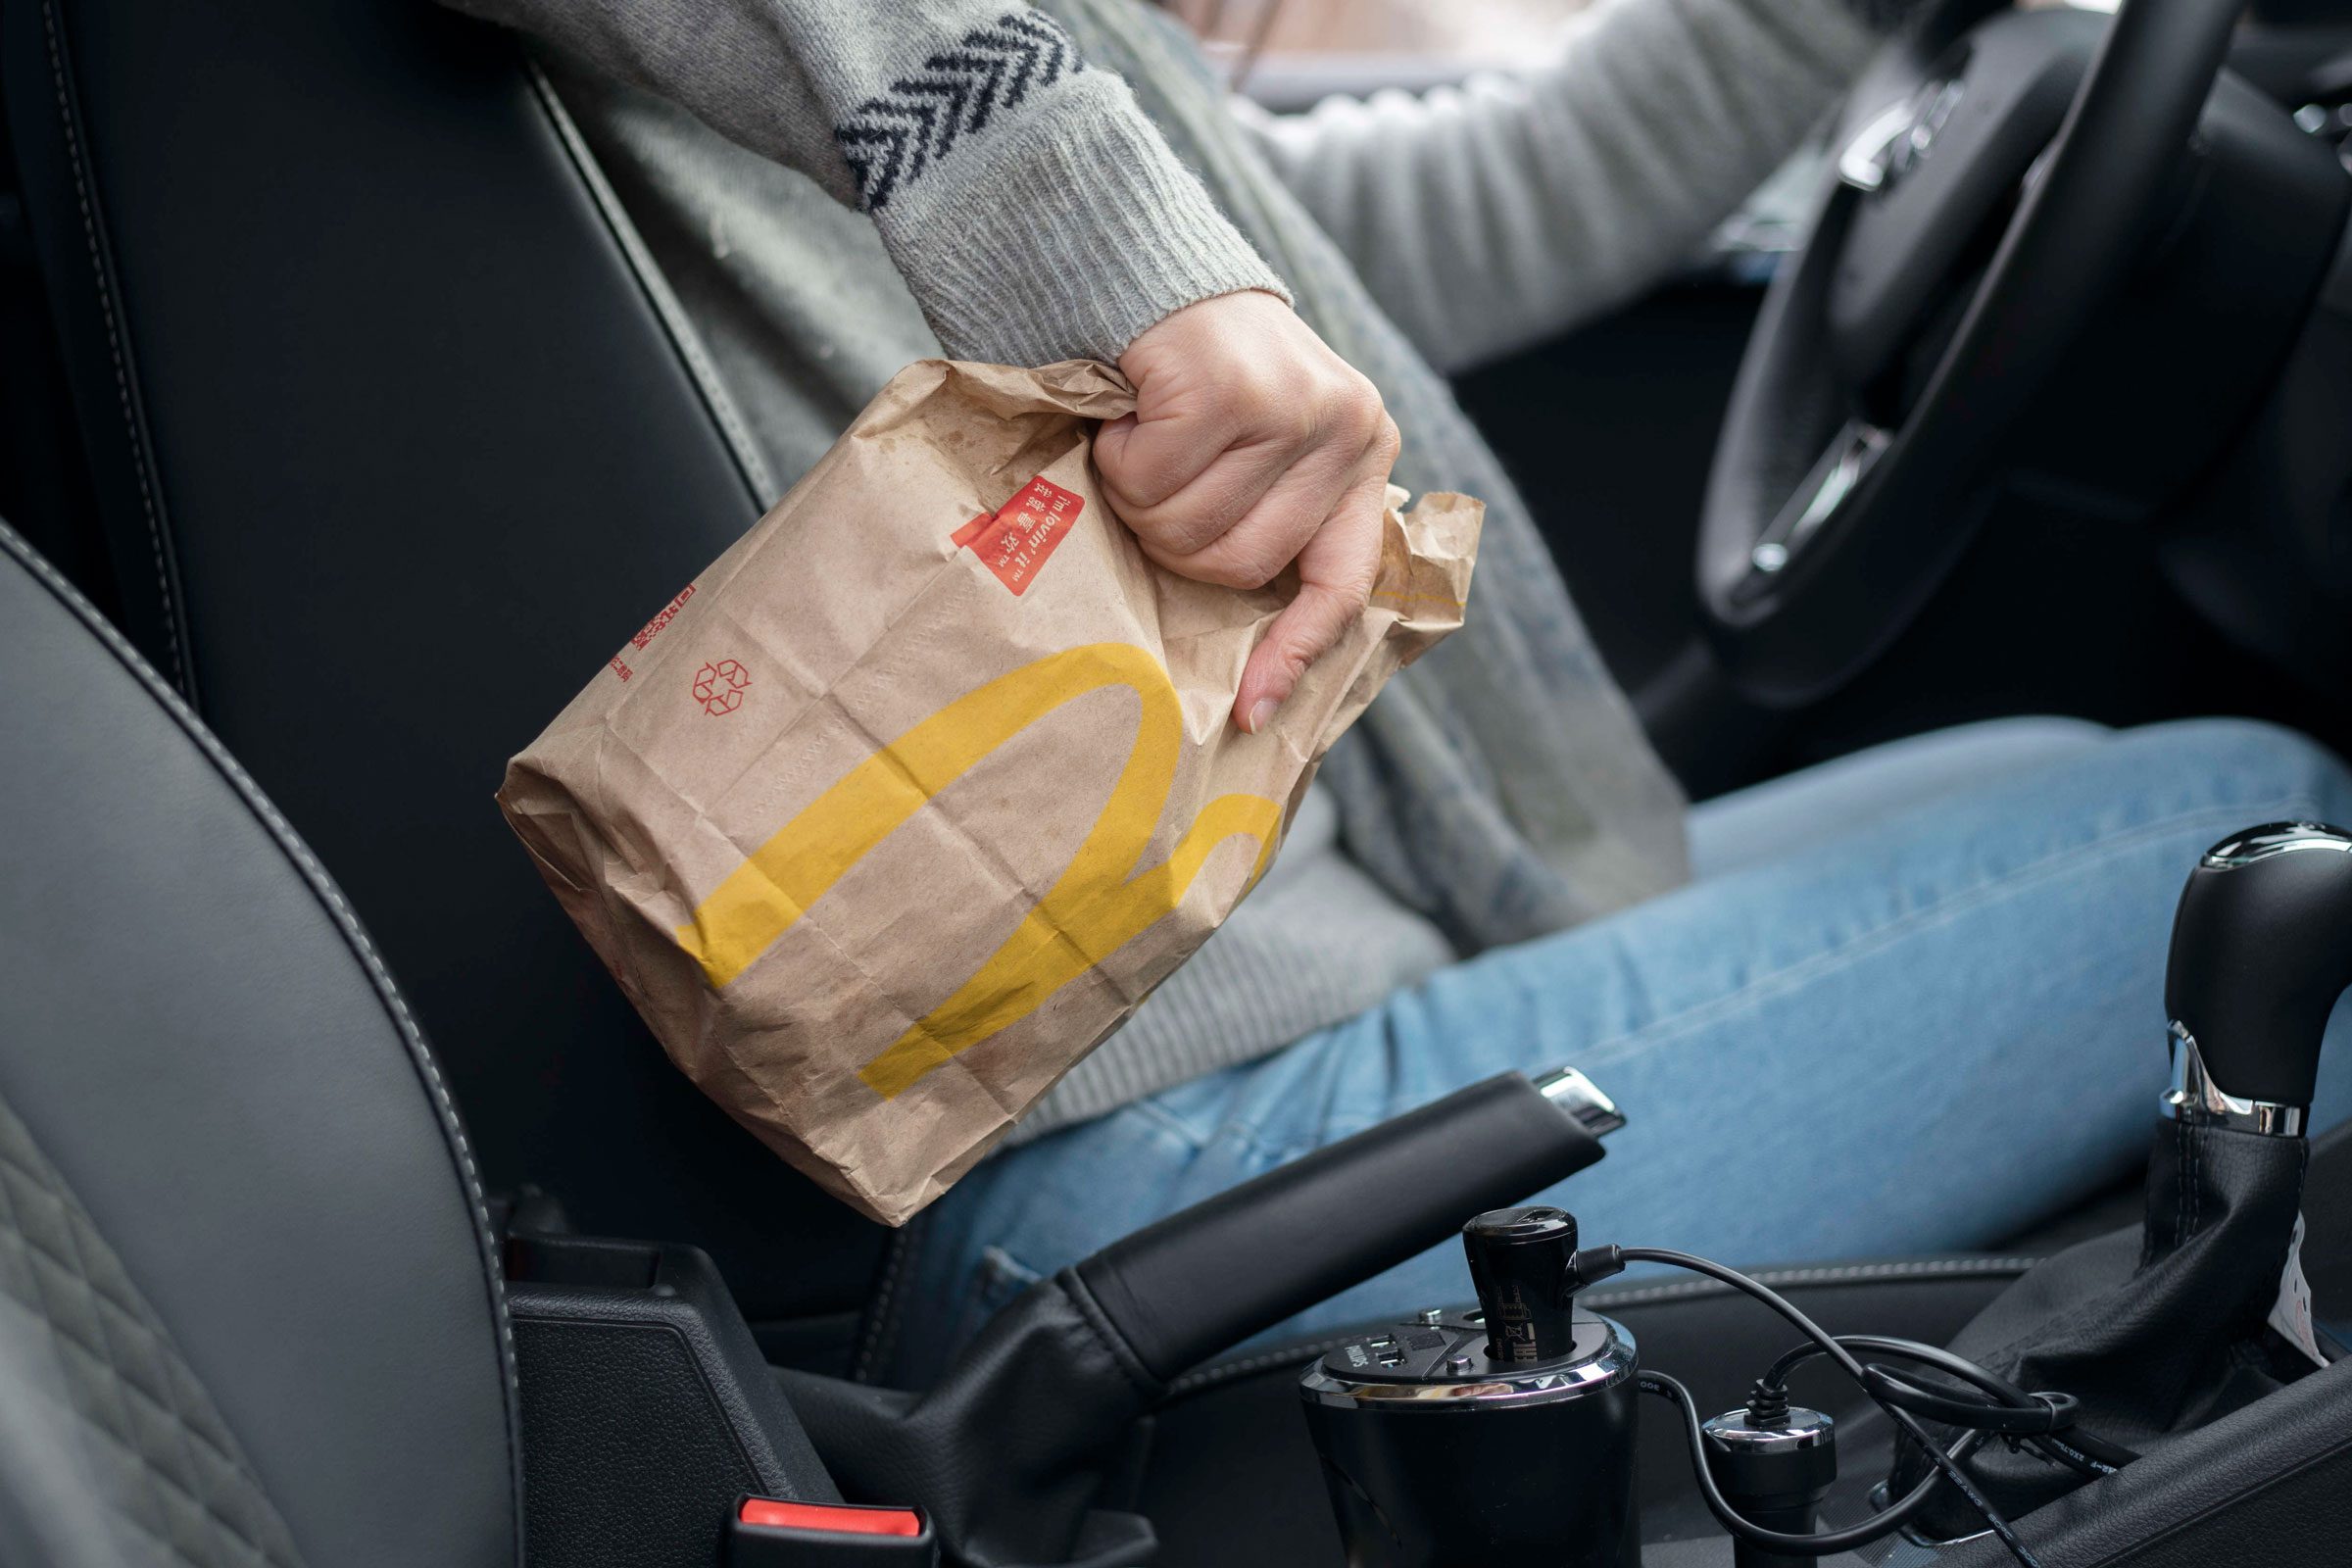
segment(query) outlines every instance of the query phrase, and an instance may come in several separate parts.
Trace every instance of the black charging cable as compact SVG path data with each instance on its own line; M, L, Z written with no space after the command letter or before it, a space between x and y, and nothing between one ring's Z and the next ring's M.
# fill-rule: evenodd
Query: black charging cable
M1852 1334L1838 1337L1840 1344L1860 1355L1888 1356L1920 1364L1978 1389L1997 1403L1960 1399L1902 1378L1872 1361L1864 1364L1874 1379L1873 1399L1895 1401L1930 1420L2025 1443L2058 1462L2091 1479L2112 1473L2138 1457L2133 1450L2101 1439L2076 1426L2080 1403L2071 1395L2028 1392L1944 1348L1909 1340ZM1787 1380L1797 1366L1826 1352L1808 1341L1786 1353L1759 1379L1758 1390L1766 1395L1785 1393Z
M1989 1434L1968 1430L1949 1451L1937 1443L1903 1401L1913 1392L1938 1398L1882 1370L1874 1381L1872 1369L1788 1300L1754 1279L1714 1261L1673 1250L1609 1246L1576 1251L1571 1263L1572 1289L1581 1290L1637 1262L1656 1263L1706 1276L1751 1297L1788 1322L1819 1351L1845 1372L1928 1456L1936 1469L1983 1518L2022 1568L2042 1568L2007 1519L1961 1466L1960 1460ZM1643 1391L1674 1400L1685 1412L1698 1485L1711 1512L1738 1537L1767 1550L1795 1555L1827 1555L1880 1538L1901 1525L1894 1509L1920 1506L1936 1477L1931 1474L1912 1494L1854 1530L1869 1532L1857 1541L1839 1542L1837 1535L1798 1535L1767 1530L1745 1519L1722 1495L1709 1471L1695 1402L1682 1384L1660 1373L1642 1373L1639 1382Z
M1891 1535L1925 1506L1943 1478L1932 1473L1898 1500L1857 1525L1833 1531L1797 1534L1774 1531L1747 1520L1723 1494L1706 1461L1702 1415L1688 1387L1666 1373L1643 1369L1637 1376L1642 1391L1663 1396L1681 1407L1690 1446L1695 1481L1708 1509L1727 1530L1757 1547L1782 1554L1826 1556L1856 1549ZM1956 1465L1987 1441L1985 1433L1965 1432L1946 1453Z

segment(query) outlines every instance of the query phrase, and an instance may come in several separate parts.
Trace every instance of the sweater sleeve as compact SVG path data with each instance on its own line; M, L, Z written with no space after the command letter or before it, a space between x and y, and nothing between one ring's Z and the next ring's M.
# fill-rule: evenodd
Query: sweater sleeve
M1877 42L1862 8L1896 0L1605 0L1577 23L1549 63L1524 73L1482 74L1457 87L1329 101L1304 114L1279 117L1239 106L1281 176L1344 250L1387 312L1440 369L1458 369L1542 339L1638 293L1688 253L1781 163L1840 91Z
M1289 293L1152 126L1117 74L1088 66L1058 24L1017 0L448 0L460 9L533 33L603 72L669 98L732 140L808 174L836 199L871 214L893 261L951 355L1028 366L1071 358L1116 359L1134 337L1174 309L1244 288Z

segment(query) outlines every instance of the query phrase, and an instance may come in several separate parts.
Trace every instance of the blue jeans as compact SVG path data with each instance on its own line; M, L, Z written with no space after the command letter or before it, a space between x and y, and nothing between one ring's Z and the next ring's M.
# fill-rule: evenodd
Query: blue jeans
M2352 772L2309 741L2264 724L2217 719L2116 732L2074 720L2002 720L1899 742L1693 808L1690 824L1696 879L1687 888L1608 918L1456 964L1367 1013L1262 1059L1190 1083L984 1162L937 1204L896 1263L875 1369L885 1382L921 1387L982 1321L1026 1285L1142 1225L1494 1072L1580 1066L1628 1113L1603 1161L1545 1197L1577 1212L1588 1241L1689 1249L1729 1261L1817 1260L1987 1247L2107 1187L2142 1159L2166 1070L2162 986L2171 912L2196 855L2232 829L2279 817L2352 821ZM1360 1322L1469 1294L1458 1248L1447 1245L1324 1302L1282 1332ZM2352 1107L2352 1006L2338 1008L2315 1121L2324 1126Z

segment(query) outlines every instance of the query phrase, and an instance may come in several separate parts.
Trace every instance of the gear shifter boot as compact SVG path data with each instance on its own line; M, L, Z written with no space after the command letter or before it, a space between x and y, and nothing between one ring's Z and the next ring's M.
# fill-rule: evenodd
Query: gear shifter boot
M2082 1428L2142 1453L2173 1434L2209 1424L2312 1369L2312 1363L2268 1328L2299 1212L2308 1147L2300 1137L2276 1137L2168 1120L2153 1139L2144 1225L2085 1242L2043 1262L1989 1306L1955 1339L1951 1348L2027 1390L2061 1391L2080 1398ZM2086 1477L2032 1450L1989 1447L1970 1463L1972 1471L2009 1517L2017 1518L2082 1484ZM1967 1535L1983 1528L1979 1514L1947 1489L1922 1517L1921 1530L1935 1536ZM1888 1489L1897 1495L1925 1476L1925 1460L1907 1445Z
M2329 1008L2352 979L2352 837L2334 829L2286 823L2241 833L2210 850L2190 875L2176 921L2167 987L2175 1075L2151 1150L2143 1225L2085 1243L2043 1262L1988 1306L1954 1342L1951 1348L2024 1389L2075 1396L2080 1429L2138 1453L2224 1416L2314 1368L2312 1357L2270 1326L2296 1239L2309 1148L2302 1136ZM2083 1483L2086 1475L2029 1448L1986 1447L1969 1465L2003 1511L2016 1518ZM1960 1536L1980 1528L1977 1512L1947 1490L1920 1520L1926 1532ZM1888 1488L1897 1494L1926 1475L1925 1457L1906 1444Z

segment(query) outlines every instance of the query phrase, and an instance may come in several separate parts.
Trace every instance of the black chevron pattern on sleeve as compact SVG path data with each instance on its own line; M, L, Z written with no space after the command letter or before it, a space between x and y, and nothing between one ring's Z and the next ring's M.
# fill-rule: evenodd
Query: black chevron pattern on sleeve
M834 136L858 182L862 207L870 213L883 209L894 195L952 153L961 138L982 133L998 114L1017 108L1027 97L1086 69L1071 39L1056 24L1033 11L1006 12L990 24L970 30L950 47L926 57L919 72L891 81L888 90L859 102L834 128Z

